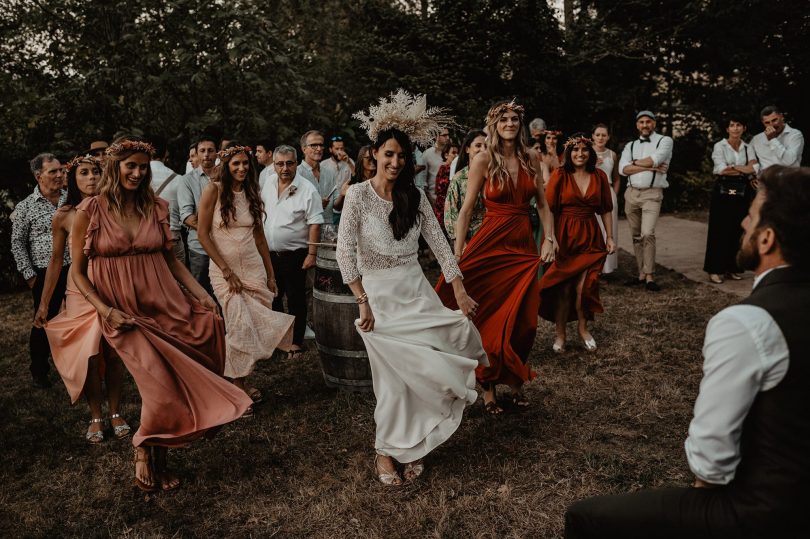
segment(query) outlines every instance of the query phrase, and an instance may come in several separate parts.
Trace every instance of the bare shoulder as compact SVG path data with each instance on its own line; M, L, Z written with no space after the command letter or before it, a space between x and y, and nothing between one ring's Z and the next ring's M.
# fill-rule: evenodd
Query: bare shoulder
M67 230L70 228L74 216L76 212L76 207L72 205L63 205L57 209L52 218L52 227L54 230L60 228Z

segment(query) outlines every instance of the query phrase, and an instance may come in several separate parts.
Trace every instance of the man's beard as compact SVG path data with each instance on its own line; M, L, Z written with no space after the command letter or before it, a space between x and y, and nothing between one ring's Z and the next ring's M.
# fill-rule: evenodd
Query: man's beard
M752 234L746 245L744 236L741 240L741 245L736 255L736 262L739 267L744 270L755 271L760 263L760 256L756 247L759 232Z

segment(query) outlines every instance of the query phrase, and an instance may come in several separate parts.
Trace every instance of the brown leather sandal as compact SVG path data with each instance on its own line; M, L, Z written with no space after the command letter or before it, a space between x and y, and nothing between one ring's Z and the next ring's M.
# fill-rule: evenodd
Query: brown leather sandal
M134 484L141 490L149 493L157 491L158 489L157 483L155 483L155 477L154 468L152 464L151 453L148 449L141 453L138 448L134 448L134 454L133 461L136 466L140 462L146 463L152 474L153 485L149 485L137 477L137 474L134 478Z

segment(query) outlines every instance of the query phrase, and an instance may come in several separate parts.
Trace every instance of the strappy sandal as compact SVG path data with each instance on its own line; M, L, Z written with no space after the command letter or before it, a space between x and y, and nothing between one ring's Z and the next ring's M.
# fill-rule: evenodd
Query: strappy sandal
M292 349L287 352L287 358L290 359L300 359L304 352L304 350L300 348L298 349Z
M382 473L378 465L378 460L380 455L376 453L374 460L374 468L375 474L377 478L383 485L390 486L398 486L402 485L402 479L399 475L395 470L392 472L383 470Z
M518 408L527 408L531 405L530 401L526 398L525 394L521 391L522 392L513 392L511 398L512 405Z
M253 406L249 406L245 411L240 417L239 419L250 419L254 417L254 411Z
M138 448L134 448L134 454L133 461L136 466L140 462L146 463L152 474L153 485L148 484L139 479L137 475L133 478L135 486L144 492L150 493L158 490L157 484L155 482L155 476L154 469L152 465L151 453L148 449L141 453Z
M166 470L167 460L167 448L152 447L154 467L160 486L160 489L165 492L178 488L182 482L177 474L171 473Z
M91 432L88 427L88 430L85 435L87 441L92 444L98 444L104 441L104 435L103 424L102 427L99 431ZM97 423L103 423L105 419L101 418L91 419L89 422L90 426L91 426Z
M116 439L123 439L129 436L131 432L131 428L122 417L120 414L117 413L110 416L110 421L112 425L112 419L120 419L125 422L121 425L115 426L113 428L114 435Z
M500 407L498 406L497 401L490 401L488 402L484 402L484 411L488 414L492 416L496 416L500 415L505 411Z
M263 395L261 391L257 388L248 388L246 391L247 395L250 397L254 404L260 404L263 400Z
M417 461L405 464L403 472L403 476L406 481L413 481L417 479L424 471L424 466L423 461L419 460Z

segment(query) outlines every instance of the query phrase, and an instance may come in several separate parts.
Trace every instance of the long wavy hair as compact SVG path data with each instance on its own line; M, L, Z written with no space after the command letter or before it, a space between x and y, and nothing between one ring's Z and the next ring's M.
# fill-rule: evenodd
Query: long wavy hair
M460 150L456 171L460 171L469 166L470 162L469 154L467 152L476 138L480 136L486 137L486 133L481 129L471 129L466 134Z
M71 208L76 206L83 200L84 196L78 187L77 178L78 168L82 165L89 164L101 174L101 166L99 161L94 157L87 155L78 158L78 162L67 172L67 192L66 201L62 208Z
M417 222L417 217L419 216L420 192L414 184L415 168L415 161L412 143L405 133L395 128L391 128L378 133L377 139L372 148L378 151L390 138L396 140L402 148L405 155L405 165L395 181L392 193L393 207L389 215L389 223L391 224L394 237L398 241L404 238L410 230Z
M119 151L106 154L98 196L103 197L108 203L110 211L116 215L121 216L123 205L123 189L120 176L120 163L136 153L146 153L141 150L123 149ZM135 210L143 218L147 218L152 214L155 204L155 196L151 186L152 175L150 166L147 166L145 176L139 184L135 194ZM144 142L140 137L125 136L117 138L108 150L112 149L117 143L122 143L126 141ZM151 160L152 156L147 153L146 154Z
M487 114L485 130L488 144L487 153L489 160L487 175L491 181L496 182L497 188L502 189L509 175L503 152L503 142L497 131L497 125L503 114L512 111L508 108L504 113L498 113L498 111L512 102L501 101L494 104ZM529 148L523 135L524 123L523 113L518 113L520 126L514 142L515 146L515 153L521 167L527 171L532 178L536 173L529 154Z
M221 186L219 198L220 206L220 214L223 222L222 226L228 227L232 219L236 219L236 211L234 203L233 185L235 181L228 166L233 157L243 154L238 153L221 159L217 180ZM253 152L247 152L249 167L247 175L243 183L243 187L255 227L262 227L266 215L263 202L259 192L257 172L258 163ZM224 149L241 145L233 140Z
M369 156L373 162L374 160L373 155L371 151L372 147L368 145L361 147L358 152L357 158L355 162L355 173L351 178L349 182L350 185L363 182L368 179L364 177L363 161L364 157ZM376 169L376 161L375 163L375 171Z

